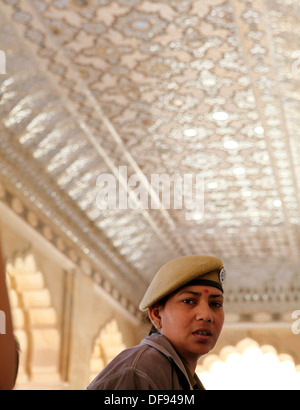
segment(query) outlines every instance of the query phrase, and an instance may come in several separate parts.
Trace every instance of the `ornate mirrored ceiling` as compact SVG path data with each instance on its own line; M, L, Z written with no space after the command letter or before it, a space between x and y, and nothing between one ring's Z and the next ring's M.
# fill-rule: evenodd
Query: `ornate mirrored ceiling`
M215 254L223 258L229 272L228 288L229 306L234 311L237 305L246 315L266 306L276 314L284 312L299 302L300 284L300 209L299 205L300 161L300 4L295 0L0 0L0 47L6 54L6 75L0 75L1 105L1 136L0 145L1 199L56 246L79 264L84 271L134 313L146 287L158 267L170 258L190 253ZM149 183L152 175L201 175L204 182L204 215L186 218L185 209L99 209L97 178L105 174L113 175L119 184L120 167L126 167L128 176L137 175L151 199L158 200Z

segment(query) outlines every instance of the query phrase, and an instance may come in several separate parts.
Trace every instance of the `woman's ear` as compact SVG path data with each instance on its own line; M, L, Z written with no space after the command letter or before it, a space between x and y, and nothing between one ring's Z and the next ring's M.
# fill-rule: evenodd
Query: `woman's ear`
M149 308L149 313L148 311L149 318L154 326L155 326L157 330L161 329L161 322L160 309L161 311L160 305L157 304L152 307Z

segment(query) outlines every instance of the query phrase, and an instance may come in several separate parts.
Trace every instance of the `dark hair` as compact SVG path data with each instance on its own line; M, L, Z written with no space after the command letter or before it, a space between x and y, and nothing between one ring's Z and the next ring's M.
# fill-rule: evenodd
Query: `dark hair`
M159 333L159 332L153 324L152 323L152 327L151 328L148 336L149 336L155 333Z

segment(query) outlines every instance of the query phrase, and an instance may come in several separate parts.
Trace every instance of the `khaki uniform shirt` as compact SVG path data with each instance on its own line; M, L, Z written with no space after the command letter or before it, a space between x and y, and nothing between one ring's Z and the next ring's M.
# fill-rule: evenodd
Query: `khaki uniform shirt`
M195 390L205 390L202 384L195 373L194 377L188 372L177 353L169 341L163 336L157 333L155 333L143 339L138 346L125 350L116 357L92 382L86 390Z

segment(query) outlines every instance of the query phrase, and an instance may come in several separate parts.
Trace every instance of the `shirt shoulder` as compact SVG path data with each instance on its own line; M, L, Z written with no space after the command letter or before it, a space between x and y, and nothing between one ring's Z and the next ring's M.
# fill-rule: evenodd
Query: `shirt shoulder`
M87 389L90 390L159 390L170 389L170 380L172 380L172 364L169 359L157 350L147 345L139 345L123 351L94 379Z

